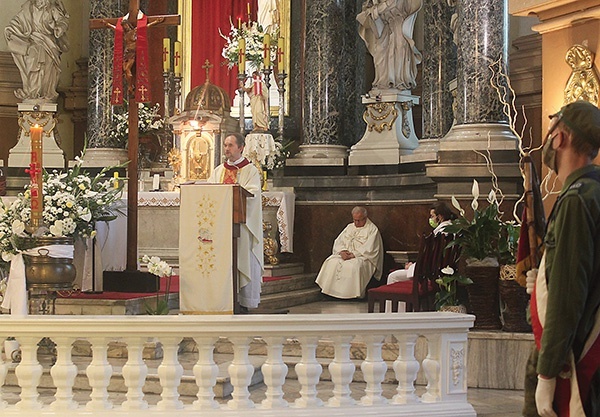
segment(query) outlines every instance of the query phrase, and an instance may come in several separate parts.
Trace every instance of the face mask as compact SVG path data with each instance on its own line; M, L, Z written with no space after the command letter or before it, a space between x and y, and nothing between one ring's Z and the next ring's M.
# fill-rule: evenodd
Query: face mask
M556 150L552 146L552 142L555 136L548 138L542 149L542 160L545 165L556 173L557 173L556 160Z
M430 217L429 220L429 225L434 229L438 227L439 223L437 219L435 218Z

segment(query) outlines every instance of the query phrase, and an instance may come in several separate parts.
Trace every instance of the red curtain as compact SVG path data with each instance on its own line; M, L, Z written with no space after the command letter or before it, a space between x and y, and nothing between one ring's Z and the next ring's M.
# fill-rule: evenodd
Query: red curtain
M192 88L205 82L206 69L202 68L207 58L214 67L210 69L210 81L214 84L225 89L232 100L237 86L237 65L229 70L221 53L226 41L219 35L219 27L225 36L230 32L230 19L236 25L239 17L243 22L248 20L247 8L250 3L251 20L256 20L257 12L257 0L194 0L192 4L192 41L191 64L191 84Z

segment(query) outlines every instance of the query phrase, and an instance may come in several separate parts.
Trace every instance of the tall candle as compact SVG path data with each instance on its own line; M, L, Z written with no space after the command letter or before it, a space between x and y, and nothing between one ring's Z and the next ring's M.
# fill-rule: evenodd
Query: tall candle
M113 185L115 189L118 189L119 187L119 174L116 170L113 175L114 179L114 183Z
M30 127L31 155L30 166L28 170L31 180L30 195L31 193L31 226L38 229L42 224L43 200L42 185L43 187L42 170L42 137L43 127L36 125Z
M163 72L167 73L168 72L169 72L171 68L170 55L170 51L171 47L169 38L163 38Z
M264 57L264 67L269 69L271 65L270 54L271 39L270 34L266 33L264 36L264 53L263 51Z
M242 18L238 17L238 29L241 29L241 19Z
M250 21L251 10L249 1L247 4L247 10L248 18Z
M284 71L284 38L279 36L278 41L277 55L278 63L278 72L281 72L280 73Z
M244 38L240 38L239 40L239 44L238 55L239 55L238 66L239 73L244 73L245 71L245 63L246 59L245 55L246 43Z
M174 46L174 70L175 76L180 77L182 73L182 43L179 41L175 41Z

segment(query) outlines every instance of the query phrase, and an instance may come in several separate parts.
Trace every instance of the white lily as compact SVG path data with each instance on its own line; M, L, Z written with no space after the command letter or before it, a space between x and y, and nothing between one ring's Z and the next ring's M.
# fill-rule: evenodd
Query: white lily
M447 266L441 270L442 273L446 275L453 275L454 273L454 269L452 267L448 266Z
M492 204L496 202L497 201L497 197L495 191L492 189L489 194L487 199L490 204Z
M473 202L472 200L471 206L474 211L477 210L478 206L479 190L479 186L477 181L473 180L472 192L473 198Z
M458 201L455 197L454 194L451 198L451 202L454 208L456 208L459 212L461 216L464 216L465 212L460 205Z

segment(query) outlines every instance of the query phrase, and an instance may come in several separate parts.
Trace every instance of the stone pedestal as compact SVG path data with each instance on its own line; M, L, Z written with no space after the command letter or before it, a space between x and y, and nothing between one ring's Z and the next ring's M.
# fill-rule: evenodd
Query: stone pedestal
M362 102L367 106L363 117L367 124L365 133L360 141L350 148L349 165L398 165L401 155L410 155L419 143L414 131L412 106L419 103L419 97L404 93L383 93L375 96L364 96Z
M25 167L29 166L31 159L30 127L36 125L42 126L44 130L42 137L43 161L43 166L47 168L64 168L65 164L65 160L63 152L55 141L55 129L57 122L56 116L57 108L57 104L53 103L46 104L18 103L20 133L18 143L9 151L8 166L13 167Z
M294 166L298 167L307 166L344 166L347 156L348 151L346 147L342 145L321 145L316 144L312 145L300 145L299 148L300 152L293 158L286 160L286 166Z
M127 149L117 148L90 148L86 150L82 166L88 168L99 168L119 165L124 163L129 160Z

